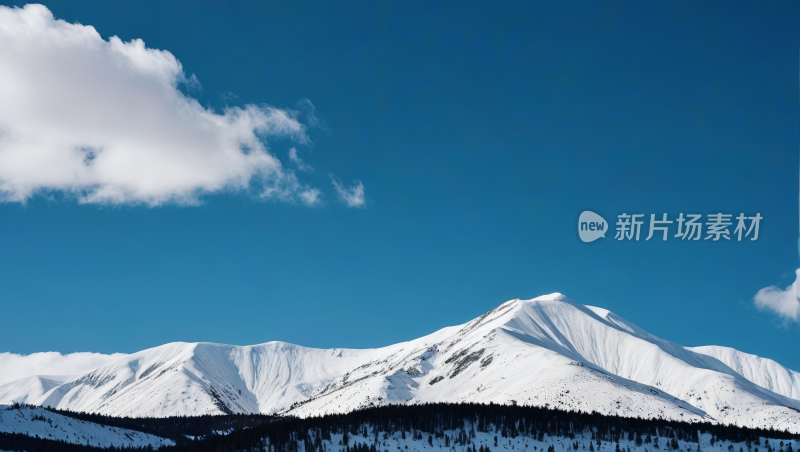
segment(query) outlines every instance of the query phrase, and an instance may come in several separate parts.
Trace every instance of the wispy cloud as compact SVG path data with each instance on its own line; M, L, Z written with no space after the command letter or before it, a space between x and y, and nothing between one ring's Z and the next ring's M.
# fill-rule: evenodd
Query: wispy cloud
M758 291L754 298L754 303L758 308L771 310L787 321L792 321L797 322L800 318L800 300L798 297L798 282L800 279L800 268L796 272L796 278L794 282L785 289L781 289L775 286L769 286Z
M307 164L298 156L296 148L293 147L289 149L289 158L292 163L301 171L310 173L315 171L313 167Z
M115 36L105 41L93 27L56 20L44 5L28 5L23 8L0 7L0 202L25 202L34 195L60 191L84 203L160 205L166 203L197 204L203 195L225 191L249 192L262 198L309 204L317 204L321 191L300 182L269 150L265 141L272 138L288 139L300 144L308 144L307 126L320 126L311 103L303 99L295 110L250 104L214 112L179 90L183 85L189 93L200 88L195 76L186 77L180 62L168 51L147 48L142 40L124 42Z
M349 187L344 186L336 176L331 173L329 175L338 197L342 201L349 207L361 208L365 207L366 203L365 199L364 186L362 182L356 179L353 186Z
M63 355L57 352L42 352L25 355L6 353L0 353L0 385L22 378L35 375L80 375L106 364L122 359L128 355L122 354L115 354L107 355L96 353L82 352Z

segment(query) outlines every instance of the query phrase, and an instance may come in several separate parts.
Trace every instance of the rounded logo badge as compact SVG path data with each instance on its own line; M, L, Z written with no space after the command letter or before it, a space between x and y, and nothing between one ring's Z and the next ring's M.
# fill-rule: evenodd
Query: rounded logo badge
M579 236L582 241L587 243L592 242L600 238L605 238L605 235L608 229L608 223L599 215L590 211L585 211L580 214L578 222L578 230Z

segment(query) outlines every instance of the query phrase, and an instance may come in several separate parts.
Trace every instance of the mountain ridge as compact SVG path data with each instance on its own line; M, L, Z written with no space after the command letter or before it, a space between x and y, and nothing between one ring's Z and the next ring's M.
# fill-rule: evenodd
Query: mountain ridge
M714 348L683 347L650 334L629 321L605 309L582 305L558 293L527 300L511 300L465 324L448 327L414 340L375 349L317 349L276 341L246 347L211 343L171 343L138 352L38 394L20 380L0 386L0 403L26 398L27 403L120 416L155 416L228 413L277 413L312 416L392 403L463 402L522 404L632 416L726 423L754 427L774 427L800 433L800 400L794 398L797 373L779 365Z

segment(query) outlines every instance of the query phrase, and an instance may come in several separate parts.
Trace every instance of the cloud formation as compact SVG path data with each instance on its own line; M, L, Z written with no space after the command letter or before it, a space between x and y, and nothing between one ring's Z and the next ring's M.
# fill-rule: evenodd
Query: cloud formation
M297 166L298 170L305 172L313 172L315 171L313 167L307 164L298 156L296 148L293 147L289 149L289 158L291 162Z
M364 190L364 186L362 182L356 179L353 186L349 187L344 186L336 176L331 173L329 175L333 184L339 200L345 203L349 207L362 208L366 205Z
M119 360L128 355L119 353L108 355L96 353L82 352L63 355L57 352L44 352L25 355L6 353L0 353L0 385L22 378L35 375L78 375L83 374L103 365Z
M303 100L297 111L262 105L226 108L221 114L204 107L179 89L182 85L188 91L200 89L196 77L186 77L179 61L168 51L147 48L142 40L124 42L115 36L105 41L93 27L56 20L44 5L28 5L23 8L0 7L0 202L24 202L38 193L61 191L83 203L160 205L165 203L196 204L204 194L242 190L264 198L315 205L320 201L321 192L300 182L268 149L266 139L281 138L300 144L309 143L305 124L314 125L313 105Z
M769 286L758 291L754 298L754 302L757 307L761 309L767 309L775 312L782 318L788 321L793 321L797 322L800 317L800 299L798 296L798 281L800 281L800 268L796 272L796 278L794 282L785 289L781 289L775 286Z

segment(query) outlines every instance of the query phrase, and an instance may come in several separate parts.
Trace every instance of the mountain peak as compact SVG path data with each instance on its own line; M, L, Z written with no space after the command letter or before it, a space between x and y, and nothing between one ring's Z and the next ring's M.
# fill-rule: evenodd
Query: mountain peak
M574 301L569 298L561 293L556 292L547 295L543 295L526 301L536 302L537 301L559 301L570 302L574 303Z

